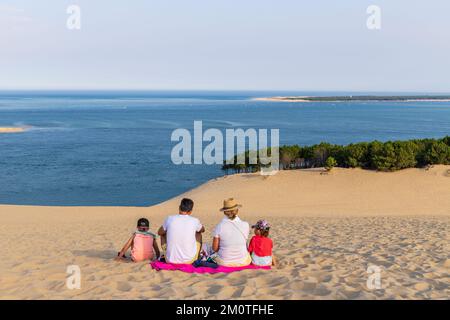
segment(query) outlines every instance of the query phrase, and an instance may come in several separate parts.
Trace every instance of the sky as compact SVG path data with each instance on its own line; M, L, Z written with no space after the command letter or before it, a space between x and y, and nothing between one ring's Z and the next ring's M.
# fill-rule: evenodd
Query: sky
M0 90L56 89L217 90L284 90L317 91L450 92L450 1L446 0L313 0L105 0L0 0ZM366 23L369 16L366 11L369 5L378 5L381 10L381 30L368 30ZM69 5L78 5L81 11L81 29L69 30L66 25L69 15L66 11Z

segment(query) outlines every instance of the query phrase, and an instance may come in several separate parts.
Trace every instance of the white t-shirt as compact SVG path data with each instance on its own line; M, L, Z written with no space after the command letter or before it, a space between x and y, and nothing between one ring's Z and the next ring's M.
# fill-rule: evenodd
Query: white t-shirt
M198 232L202 229L202 225L198 219L187 215L178 214L178 215L169 216L163 223L163 228L167 234L167 239L166 262L175 263L181 264L186 263L191 263L196 256L197 252L196 237L196 232Z
M214 228L213 236L220 238L219 250L218 254L224 265L229 265L245 263L248 259L247 241L250 229L249 224L237 217L233 220L231 220L226 217Z

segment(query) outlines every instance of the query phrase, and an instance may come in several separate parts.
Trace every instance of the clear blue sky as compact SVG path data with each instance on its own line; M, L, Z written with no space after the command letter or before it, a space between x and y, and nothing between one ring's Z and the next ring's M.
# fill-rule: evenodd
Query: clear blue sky
M450 1L446 0L347 0L343 1L329 0L139 0L38 0L0 0L0 89L238 89L388 91L450 92ZM382 30L372 32L366 28L366 10L369 4L378 4L382 10ZM81 7L82 28L78 31L69 31L66 27L66 7L74 3Z

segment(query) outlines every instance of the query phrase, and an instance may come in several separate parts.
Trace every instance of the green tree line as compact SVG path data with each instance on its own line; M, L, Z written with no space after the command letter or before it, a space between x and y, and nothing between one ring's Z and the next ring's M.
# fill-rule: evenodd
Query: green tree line
M383 171L392 171L416 167L424 167L436 164L450 164L450 135L440 139L418 139L403 141L392 141L382 142L378 141L355 143L347 145L337 145L324 142L310 146L286 145L279 147L280 168L285 170L303 168L326 167L359 168ZM237 155L232 163L228 164L224 162L222 169L226 171L238 172L255 172L260 170L263 166L258 158L256 164L249 164L249 152L245 152L245 164L236 164ZM268 152L270 156L271 151L269 148Z

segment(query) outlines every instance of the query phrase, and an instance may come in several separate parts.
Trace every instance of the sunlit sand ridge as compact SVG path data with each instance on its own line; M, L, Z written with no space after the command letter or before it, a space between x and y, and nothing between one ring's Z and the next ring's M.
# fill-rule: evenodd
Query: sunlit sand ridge
M390 173L373 172L356 169L335 169L329 174L307 170L283 171L274 176L264 177L257 174L234 175L213 180L185 194L195 201L195 215L201 219L207 229L204 240L211 241L211 231L223 216L218 210L224 198L233 196L242 203L241 218L253 223L259 218L269 219L273 226L271 231L280 267L270 271L245 271L224 275L194 275L177 272L154 272L147 263L135 264L115 263L113 259L123 243L134 229L137 218L144 216L149 218L153 232L157 229L166 215L176 213L180 196L158 205L146 208L124 207L54 207L0 206L0 240L4 247L0 255L0 298L75 299L108 299L117 298L150 299L162 298L175 299L296 299L301 298L324 299L448 299L450 292L449 228L450 224L450 166L436 166L430 169L411 169ZM66 286L66 270L68 265L78 265L81 270L81 289L69 290ZM380 267L381 289L367 288L368 266Z
M23 127L0 127L0 133L18 133L23 132L27 129Z

